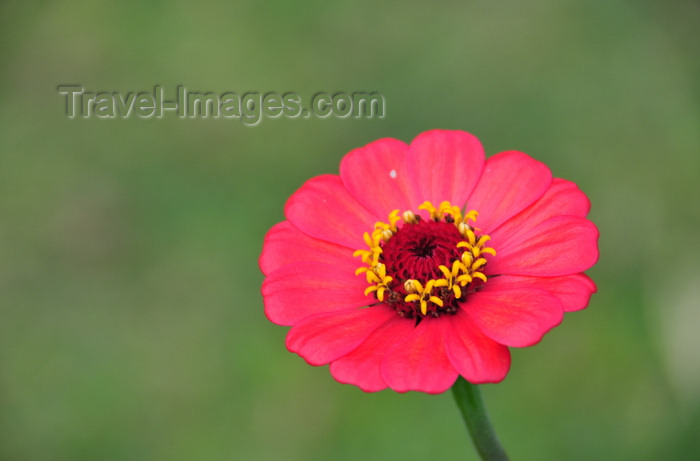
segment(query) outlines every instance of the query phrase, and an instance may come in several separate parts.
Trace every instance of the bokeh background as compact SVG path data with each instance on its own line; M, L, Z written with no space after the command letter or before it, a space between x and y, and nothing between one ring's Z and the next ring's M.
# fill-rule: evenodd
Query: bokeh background
M336 172L345 152L383 136L409 140L430 128L464 129L480 137L488 154L519 149L550 165L555 175L576 181L594 203L590 216L600 228L601 261L590 273L600 287L587 310L571 314L536 347L513 351L513 369L503 383L483 388L498 435L516 460L694 460L700 450L700 263L699 225L700 125L698 38L699 4L693 1L570 1L370 2L200 1L195 2L79 1L0 2L0 459L9 461L80 460L476 460L450 392L437 396L386 391L371 394L334 382L325 367L313 368L284 348L285 328L270 324L263 315L257 260L265 231L283 218L284 200L310 176ZM58 84L79 83L89 91L149 91L158 83L171 95L178 84L207 92L293 91L306 98L319 91L379 91L386 99L385 119L266 119L256 128L226 119L67 119Z

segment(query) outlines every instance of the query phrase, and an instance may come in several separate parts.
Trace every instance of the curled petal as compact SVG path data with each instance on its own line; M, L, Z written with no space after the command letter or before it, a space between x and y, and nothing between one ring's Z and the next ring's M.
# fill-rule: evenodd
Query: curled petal
M500 382L504 379L510 367L510 353L508 348L484 335L473 323L469 316L461 312L450 318L449 330L445 340L447 355L457 372L467 380L475 384Z
M585 217L590 209L590 201L582 191L572 182L558 178L554 178L550 187L543 196L523 211L508 220L491 233L492 237L499 242L499 248L503 249L518 241L520 237L537 225L555 216L566 215Z
M354 276L353 268L339 264L333 264L313 262L303 262L296 265L287 265L271 273L264 281L262 291L266 316L273 322L282 325L292 325L308 316L324 312L330 312L342 310L352 307L360 307L365 306L374 300L362 294L367 284L361 276Z
M321 175L308 181L290 197L285 208L285 215L292 224L307 235L356 250L363 247L364 243L363 235L368 229L372 229L378 218L361 205L347 190L338 176L330 175Z
M529 231L522 235L518 242L504 249L499 248L496 256L490 259L486 269L487 275L496 274L547 276L569 275L582 272L593 266L598 259L598 231L595 225L587 219L574 216L557 216L539 224Z
M363 205L374 214L381 217L386 217L393 209L408 210L412 207L411 199L415 194L415 185L409 180L406 159L408 147L404 142L395 139L388 138L375 141L361 148L356 149L347 154L343 159L340 166L340 173L343 183L350 193Z
M510 218L523 210L542 196L550 186L552 178L549 168L544 164L521 152L509 151L494 155L487 160L481 178L467 202L467 208L479 211L477 224L486 234Z
M383 357L381 367L382 376L389 387L398 392L421 391L432 394L442 393L451 387L458 375L447 356L444 341L444 337L448 327L449 318L444 316L436 318L426 318L408 333L404 340L394 345Z
M560 323L563 317L563 308L559 300L554 296L541 290L523 288L519 289L507 289L498 282L498 278L490 279L484 289L471 295L462 306L463 311L467 313L472 322L488 337L504 345L514 347L524 347L533 345L540 341L544 334Z
M518 276L506 275L493 279L493 281L497 281L498 286L509 289L528 289L543 290L556 297L561 303L565 312L577 311L583 309L587 306L591 296L596 292L596 286L592 279L583 273L563 276L547 277Z
M416 207L426 200L436 205L444 201L449 201L461 207L466 201L478 180L483 168L485 155L480 141L472 135L463 131L431 130L421 134L414 139L410 146L408 156L408 163L413 181L418 189L419 194L412 205Z
M383 305L380 306L318 314L304 319L298 323L289 331L286 342L288 349L302 356L309 364L318 366L326 364L344 356L356 348L376 329L395 316L395 312Z
M262 253L259 260L260 269L266 275L287 264L294 264L304 261L329 262L333 264L338 260L352 260L352 252L348 248L310 237L297 229L286 220L272 227L265 237Z
M374 392L384 389L388 386L381 375L381 365L382 359L386 352L398 342L402 341L413 328L412 323L396 317L377 329L369 336L354 350L330 364L330 372L339 382L356 385L366 392Z

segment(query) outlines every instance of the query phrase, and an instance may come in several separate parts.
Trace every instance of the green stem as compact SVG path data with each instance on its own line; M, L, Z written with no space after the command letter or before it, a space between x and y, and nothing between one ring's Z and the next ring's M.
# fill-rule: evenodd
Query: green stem
M484 461L508 461L508 457L500 444L489 419L479 387L466 381L461 375L452 387L453 394L465 422L467 426L476 449Z

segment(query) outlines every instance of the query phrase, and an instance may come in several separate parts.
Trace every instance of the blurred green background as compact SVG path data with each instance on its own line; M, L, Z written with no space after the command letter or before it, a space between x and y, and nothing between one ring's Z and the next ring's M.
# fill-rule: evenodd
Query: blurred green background
M692 1L406 2L200 2L0 2L0 459L5 460L451 460L476 459L450 392L437 396L386 391L370 395L333 381L326 367L312 368L284 348L285 328L268 323L263 314L257 261L265 231L283 218L284 200L310 176L336 172L343 154L382 136L408 140L430 128L462 129L478 135L489 155L508 149L522 150L550 165L555 175L576 181L592 200L591 218L601 229L601 261L590 273L600 287L587 310L571 314L536 347L513 351L513 369L502 384L485 386L485 398L500 437L514 460L687 460L700 453L700 287L700 206L700 77L697 49L700 6ZM89 91L149 91L158 83L171 95L179 83L202 92L293 91L306 98L319 91L378 91L386 97L385 119L266 119L256 128L226 119L67 119L58 84L79 83Z

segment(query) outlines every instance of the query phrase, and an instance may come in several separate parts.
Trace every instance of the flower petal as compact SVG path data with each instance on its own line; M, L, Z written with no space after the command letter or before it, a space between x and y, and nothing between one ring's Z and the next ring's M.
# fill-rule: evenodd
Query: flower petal
M547 219L561 215L569 215L585 217L590 209L590 201L575 183L559 178L554 178L551 185L542 197L520 213L508 220L496 229L490 232L490 236L499 243L499 248L506 248L526 232Z
M475 384L500 382L504 379L510 367L510 353L507 347L494 341L486 336L475 326L470 317L462 312L450 317L449 331L445 339L447 356L457 371L461 375L468 381Z
M476 326L486 335L492 339L504 345L514 347L523 347L533 345L540 341L544 334L560 323L563 318L563 308L559 300L554 296L544 291L530 288L510 289L507 282L501 282L498 277L489 280L481 291L470 295L462 307Z
M434 394L444 392L453 385L458 375L447 356L444 341L444 337L449 319L444 316L436 318L425 318L416 327L411 329L404 341L395 344L383 357L381 367L382 376L389 387L398 392L419 391Z
M364 233L372 230L378 218L361 205L348 191L343 184L339 176L331 175L321 175L308 181L290 197L285 208L285 215L292 224L300 230L310 236L350 248L354 250L366 247L363 238Z
M553 277L536 277L507 275L499 276L497 279L500 285L509 289L534 289L546 291L559 299L565 312L577 311L583 309L587 306L591 296L597 291L596 286L592 279L583 273Z
M395 139L387 138L370 143L364 147L353 150L344 157L340 166L340 174L343 182L350 193L362 204L375 215L385 219L392 210L397 209L403 211L411 209L414 205L411 198L416 195L413 184L409 179L406 158L408 147L404 142Z
M259 264L263 274L268 275L278 268L288 264L296 264L301 261L331 262L340 259L352 260L353 250L318 239L311 237L297 229L286 220L272 227L265 237L262 253L259 260ZM357 268L361 265L359 259L355 259Z
M280 325L292 325L309 315L365 306L376 301L373 297L363 295L367 284L364 277L354 275L355 266L343 262L339 260L332 263L310 262L301 262L295 265L286 265L272 272L263 282L262 291L264 301L265 313L269 320Z
M599 255L597 242L599 233L595 225L587 219L574 216L557 216L541 223L521 236L516 243L510 245L505 248L501 248L497 240L493 238L493 244L497 252L496 256L490 259L486 269L487 275L496 274L547 276L569 275L585 271L595 264Z
M383 305L373 307L347 310L339 312L325 313L306 318L294 326L289 332L286 340L287 348L303 357L309 364L318 366L326 364L344 356L356 348L376 329L396 315L395 311Z
M508 151L494 155L487 160L481 178L467 202L467 209L478 211L477 227L488 233L510 218L523 210L542 196L548 189L552 181L551 172L546 165L521 152L513 151Z
M410 145L408 156L408 165L411 171L411 176L418 188L419 194L415 197L414 208L424 201L429 199L436 207L443 201L447 200L461 207L466 201L476 184L482 171L485 157L483 147L477 138L470 134L462 131L432 130L418 135Z
M376 330L361 343L356 349L330 364L330 372L338 382L356 385L366 392L374 392L388 387L381 374L381 365L382 359L386 352L398 342L402 341L413 328L413 323L400 318L396 316L394 320L390 320Z

